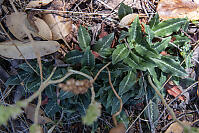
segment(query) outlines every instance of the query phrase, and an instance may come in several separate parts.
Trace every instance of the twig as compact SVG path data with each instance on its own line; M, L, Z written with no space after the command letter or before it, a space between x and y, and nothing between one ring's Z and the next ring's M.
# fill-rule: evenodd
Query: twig
M42 97L40 92L38 99L38 101L35 111L34 120L34 124L37 125L38 123L39 112L41 104Z
M95 81L99 75L105 68L111 64L111 62L108 62L105 66L100 69L94 78L92 82L96 82Z
M110 85L115 95L118 99L120 102L120 107L118 111L117 113L116 111L116 113L112 115L112 117L115 127L117 127L117 123L116 116L117 116L121 113L123 105L122 99L121 98L117 93L113 86L112 82L111 81L111 75L109 70L107 66L106 69L108 70L109 82Z
M151 79L150 75L148 75L148 80L150 84L153 88L157 94L160 98L162 102L166 107L168 110L174 121L178 122L180 125L180 126L184 128L187 127L186 125L176 118L176 116L172 109L173 108L170 108L168 104L167 105L166 101L159 91L158 89L153 83Z
M151 103L152 103L152 100L149 101L149 102L141 112L137 117L131 124L128 128L125 133L127 133L130 129L140 117Z
M182 95L191 89L193 89L191 88L195 86L194 85L198 84L198 81L196 82L191 85L181 93L172 100L168 105L169 106ZM160 115L158 120L157 120L158 122L166 110L165 108L164 110L161 115Z

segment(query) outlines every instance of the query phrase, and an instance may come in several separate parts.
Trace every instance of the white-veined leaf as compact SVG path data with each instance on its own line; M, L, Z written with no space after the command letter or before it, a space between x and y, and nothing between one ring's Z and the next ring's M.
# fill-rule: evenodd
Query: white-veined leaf
M126 75L120 83L119 88L119 95L122 95L130 89L131 89L131 88L134 84L136 81L136 75L133 71L129 71L127 77Z
M94 46L94 48L93 49L98 52L98 51L102 51L107 48L110 48L111 46L111 44L114 38L114 33L112 33L98 40Z
M158 24L160 23L159 17L160 16L156 13L154 17L150 20L149 24L150 28L152 28Z
M116 49L113 51L112 58L112 63L115 64L120 61L121 61L129 55L129 50L126 46L125 44L120 44L122 45L118 45Z
M91 51L89 47L88 46L84 53L83 58L81 60L83 66L87 66L92 67L95 65L95 58Z
M127 38L128 40L128 42L133 42L131 43L135 42L139 43L142 39L142 35L140 22L139 21L139 17L137 16L131 25L131 28L130 26L128 33L129 31L129 37ZM131 48L134 46L130 46Z
M161 52L167 48L169 43L171 39L171 37L168 37L162 40L162 41L155 44L153 48L159 53L160 52Z
M77 50L73 50L69 52L68 52L65 57L64 60L65 62L71 64L69 63L74 64L81 63L81 60L83 56L83 52L81 52Z
M186 24L187 20L188 19L182 18L178 18L174 19L171 19L160 22L159 24L154 27L153 28L152 30L154 31L155 35L162 37L170 35L174 32L178 31L182 26Z
M162 56L161 59L153 58L151 58L163 72L169 73L175 76L180 76L178 77L183 76L187 76L187 74L183 67L178 63L174 60L170 58Z
M86 31L86 27L85 29L84 27L80 25L79 28L78 33L78 37L79 45L82 50L85 50L90 44L91 39L89 34L87 30Z

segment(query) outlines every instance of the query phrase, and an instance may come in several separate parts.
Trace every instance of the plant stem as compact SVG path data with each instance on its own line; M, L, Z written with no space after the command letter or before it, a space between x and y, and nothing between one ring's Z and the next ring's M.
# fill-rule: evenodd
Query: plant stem
M111 75L109 70L108 67L106 67L108 71L109 81L109 83L115 95L118 99L120 102L120 107L118 111L117 113L116 111L116 113L112 115L112 117L115 127L117 127L117 123L116 116L117 116L121 113L123 105L123 103L121 97L119 96L114 88L114 87L111 81Z
M178 122L180 125L181 126L184 128L187 127L185 124L178 119L177 119L175 114L173 110L172 111L172 107L171 109L166 102L166 101L162 95L159 91L158 89L153 83L151 79L150 75L148 75L148 80L150 84L153 88L157 94L161 99L162 103L165 105L168 110L174 121Z

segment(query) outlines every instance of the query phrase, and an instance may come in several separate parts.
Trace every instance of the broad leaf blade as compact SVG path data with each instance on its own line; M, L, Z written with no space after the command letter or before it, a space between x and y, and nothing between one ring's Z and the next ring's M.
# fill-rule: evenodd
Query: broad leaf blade
M126 5L123 3L121 3L119 8L118 13L119 19L121 19L125 16L132 13L132 10L130 6Z
M75 50L71 50L73 51L68 52L64 58L64 61L69 64L75 64L80 63L81 60L83 56L83 52L82 52Z
M122 45L118 45L116 49L113 51L112 58L112 63L115 64L120 61L121 61L129 55L129 50L126 46L125 44L120 44Z
M127 38L128 40L128 42L134 43L135 42L139 43L142 39L142 35L140 22L139 21L139 17L137 16L131 25L131 28L130 26L128 33L129 31L129 37ZM131 48L134 46L130 46Z
M162 56L161 59L154 58L150 58L155 62L156 62L157 66L164 72L172 74L174 76L180 76L178 77L183 76L187 76L187 74L182 66L174 60L170 58Z
M154 31L150 29L149 25L145 25L144 23L145 29L146 34L147 33L146 41L151 45L152 45L152 39L153 39L155 35Z
M130 89L131 89L131 88L134 84L136 81L136 75L133 71L129 71L127 77L126 75L120 83L119 88L119 95L122 95Z
M144 56L149 57L157 57L158 59L159 55L154 49L153 49L148 46L144 46L144 44L136 44L135 47L136 52L140 54L140 55L144 57Z
M86 27L85 29L84 27L80 25L78 32L78 37L79 45L82 50L85 50L90 44L91 39L89 34L87 30L86 31Z
M106 36L101 39L98 40L94 46L94 48L93 49L98 52L98 51L102 51L107 48L110 48L113 40L114 38L114 33L112 33Z
M182 18L174 18L176 19L171 19L164 21L160 22L159 24L154 27L153 28L152 30L154 31L155 35L162 37L170 35L174 32L178 31L182 26L186 24L187 20L188 19Z
M156 43L154 47L153 47L158 53L161 52L167 48L169 43L171 39L171 37L168 37L164 39L160 42Z
M84 53L83 57L81 61L83 66L87 66L92 67L95 65L95 60L94 56L91 51L89 47L88 46Z
M160 23L159 17L160 16L156 13L154 17L150 20L149 24L150 28L152 28L156 26L156 25Z

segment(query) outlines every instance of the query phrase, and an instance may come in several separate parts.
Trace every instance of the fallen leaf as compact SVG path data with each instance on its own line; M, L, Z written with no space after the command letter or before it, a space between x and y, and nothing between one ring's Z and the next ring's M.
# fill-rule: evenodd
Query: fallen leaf
M125 1L121 0L108 0L108 4L107 2L106 4L113 9L115 8L122 2L126 5L130 5L135 1L133 0L123 0Z
M32 8L37 7L44 6L48 4L54 0L37 0L35 1L31 1L27 4L26 8Z
M42 39L47 40L52 40L52 33L49 27L44 20L41 19L37 17L34 17L34 20L33 20L36 27L37 27L38 31L38 33L34 33L35 35L33 36L35 36L39 35Z
M161 19L166 20L172 18L183 18L188 17L189 20L198 20L199 18L199 6L197 2L190 0L160 0L157 7L157 11Z
M23 56L20 54L20 53L12 43L12 41L1 42L0 45L0 55L1 55L8 58L19 59L25 59L22 57L24 56L26 60L27 59L33 59L37 58L34 51L33 44L39 51L37 52L40 52L40 56L42 56L46 55L51 54L57 51L60 47L59 43L55 41L39 41L27 42L23 42L15 40L14 42L23 55Z
M50 14L48 14L43 17L43 18L46 23L47 23L50 28L51 29L53 38L51 39L56 40L63 39L65 37L72 31L72 22L68 20L63 18L63 17L56 15Z
M176 97L182 93L182 92L177 85L176 85L171 81L169 82L165 85L165 87L167 92L171 95L175 97ZM183 95L179 97L180 100L185 101L185 97Z
M32 103L28 104L28 106L24 109L25 115L26 113L27 118L34 122L34 118L36 106L35 104L30 104ZM39 109L38 122L38 124L44 124L48 123L53 122L51 119L45 116L45 112L41 109Z
M125 133L126 131L125 125L123 123L119 123L117 126L117 127L112 128L109 132L110 133Z
M16 12L18 13L13 13L7 16L6 20L6 24L9 30L17 39L22 40L26 37L27 37L26 33L25 32L27 29L26 25L28 22L26 13L22 12Z
M169 126L169 128L164 132L167 133L183 133L184 129L184 128L179 125L179 123L175 122ZM183 121L184 124L188 126L192 125L188 122L186 121L185 121Z
M121 27L128 26L131 24L138 15L139 14L131 13L133 14L129 14L123 17L120 22L119 24Z

